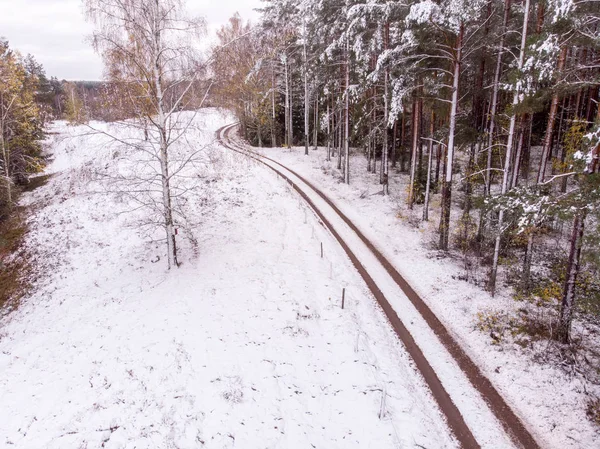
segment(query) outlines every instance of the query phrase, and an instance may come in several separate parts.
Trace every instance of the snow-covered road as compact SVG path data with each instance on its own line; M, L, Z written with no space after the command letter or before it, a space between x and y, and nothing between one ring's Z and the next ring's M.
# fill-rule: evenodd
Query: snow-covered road
M364 272L363 276L382 297L377 299L385 308L391 306L390 319L397 322L399 336L411 347L410 352L431 389L455 431L464 447L509 448L516 444L520 447L536 447L535 443L519 421L509 410L487 379L483 379L477 369L464 352L453 350L458 346L444 328L443 330L449 343L443 344L432 328L432 322L425 319L422 311L417 310L413 299L409 300L405 291L399 287L399 282L382 263L382 254L376 255L370 243L360 236L330 200L290 169L271 159L262 157L239 141L231 138L233 127L222 128L220 134L224 145L236 151L246 152L266 166L283 176L314 208L354 260L355 265ZM516 434L521 443L513 443L507 434L506 429ZM476 389L473 382L486 385L480 390ZM505 421L505 429L498 421L498 416ZM472 372L470 380L465 374L466 370ZM492 402L496 410L489 409ZM482 392L490 396L482 397ZM461 366L456 362L462 359ZM452 354L447 350L453 348Z
M457 447L439 409L372 296L341 248L295 193L273 173L242 156L212 145L208 150L216 168L206 176L206 188L195 209L202 223L191 231L197 244L182 245L183 267L167 273L161 243L150 243L133 226L122 197L98 193L100 186L87 175L94 167L112 163L113 150L97 143L87 148L84 136L71 145L57 139L53 144L55 177L25 200L35 207L26 244L47 272L17 312L0 321L0 446L19 448L245 448L450 448ZM212 111L207 114L205 140L229 119ZM347 290L346 309L340 309L342 287ZM506 447L499 433L494 449ZM473 412L474 419L486 412ZM473 403L467 391L464 400Z

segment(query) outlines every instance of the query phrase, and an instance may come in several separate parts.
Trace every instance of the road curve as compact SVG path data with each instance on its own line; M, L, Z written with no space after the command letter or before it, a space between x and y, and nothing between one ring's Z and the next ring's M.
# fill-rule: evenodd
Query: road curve
M292 170L276 161L254 152L230 139L229 134L238 125L232 124L217 130L217 139L224 147L249 157L271 169L288 182L304 199L343 248L385 313L390 323L405 347L429 388L456 439L464 449L477 449L481 448L460 411L420 347L376 282L344 239L303 188L286 173L291 173L323 200L356 235L368 249L409 300L480 396L516 446L523 449L542 449L539 444L488 379L423 300L385 257L321 190Z

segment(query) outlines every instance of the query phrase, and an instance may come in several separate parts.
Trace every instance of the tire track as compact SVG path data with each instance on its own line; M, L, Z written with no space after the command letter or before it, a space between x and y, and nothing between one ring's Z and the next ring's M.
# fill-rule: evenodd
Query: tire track
M471 384L480 395L516 445L524 449L541 449L541 447L486 376L481 371L431 309L385 257L340 210L323 192L297 173L274 160L236 145L229 138L229 133L238 125L234 124L222 128L217 131L217 139L224 147L245 155L267 166L288 182L310 206L342 247L375 297L423 377L454 435L464 449L481 449L454 402L442 384L439 378L412 336L380 289L354 253L327 219L305 192L284 173L263 161L266 160L293 174L324 200L369 249L390 276L407 297L452 357Z

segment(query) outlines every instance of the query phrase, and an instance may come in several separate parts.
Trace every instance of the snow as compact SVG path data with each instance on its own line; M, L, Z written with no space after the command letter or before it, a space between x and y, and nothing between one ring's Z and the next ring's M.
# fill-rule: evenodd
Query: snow
M411 5L409 13L404 21L408 25L412 23L420 25L430 22L445 26L454 33L458 34L461 26L475 19L480 15L481 9L484 4L483 0L449 0L439 3L439 4L431 0L422 0Z
M327 219L359 259L402 320L436 372L442 383L461 412L467 424L483 448L510 448L514 446L480 396L471 386L468 380L456 363L415 308L369 249L351 229L319 195L308 189L303 181L290 172L285 173L292 181L304 190L319 210L323 211ZM274 164L268 161L269 166Z
M407 187L405 177L390 176L390 196L380 196L381 188L375 181L379 175L367 174L364 156L355 156L351 164L351 186L344 185L334 162L325 161L324 148L310 151L309 157L303 156L303 149L262 149L263 153L289 167L325 191L341 211L348 216L388 259L422 297L480 367L543 446L552 449L574 449L596 447L600 441L600 435L585 415L587 393L599 392L597 387L578 378L569 377L557 367L533 362L520 347L493 345L489 337L475 327L479 317L490 313L515 311L521 306L510 298L510 290L505 288L494 298L472 283L461 281L466 274L483 285L479 269L465 268L464 261L445 258L439 261L440 255L431 248L439 219L439 198L434 196L428 223L420 223L421 208L409 211L405 203ZM481 424L489 423L487 418L472 416L473 405L463 413L468 423L479 418ZM413 320L406 303L399 302L395 309L399 314ZM444 357L442 352L431 359L438 364ZM461 211L453 210L452 221L456 222ZM417 342L432 344L427 338L417 338ZM503 447L501 442L492 443L490 447ZM444 386L451 391L454 387L451 383ZM476 398L469 398L470 404L476 404ZM493 433L494 428L489 428L487 438ZM436 364L439 373L445 368ZM411 332L422 332L413 326ZM422 348L431 351L435 354L435 348ZM446 368L446 376L453 370Z
M198 168L199 186L186 210L193 225L179 236L182 267L168 272L161 229L140 231L139 223L151 221L151 209L139 209L130 197L113 191L112 176L131 170L130 159L143 159L135 152L126 154L101 134L89 134L90 129L57 123L47 147L55 158L47 172L55 174L48 183L23 199L32 208L26 245L40 275L18 311L0 320L0 447L27 448L230 448L337 448L453 448L457 446L423 382L354 268L332 237L291 189L269 170L212 143L214 131L232 118L208 109L195 118L198 131L189 139L193 147L204 148L203 160L211 162ZM346 310L339 308L341 288L347 288ZM382 391L387 395L384 416L380 419ZM95 129L109 129L107 124L94 124ZM122 130L125 139L136 131Z

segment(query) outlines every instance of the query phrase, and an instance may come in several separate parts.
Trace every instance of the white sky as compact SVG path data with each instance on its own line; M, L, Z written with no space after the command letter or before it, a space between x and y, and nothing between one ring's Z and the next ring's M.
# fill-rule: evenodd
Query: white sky
M48 76L55 76L60 79L77 80L97 80L102 78L102 63L84 39L92 32L91 26L84 21L82 9L82 0L0 0L0 36L9 40L10 46L24 54L31 53L44 67ZM246 20L257 21L258 15L253 9L261 6L261 0L187 0L188 10L193 14L205 17L209 26L209 35L211 35L237 11Z

